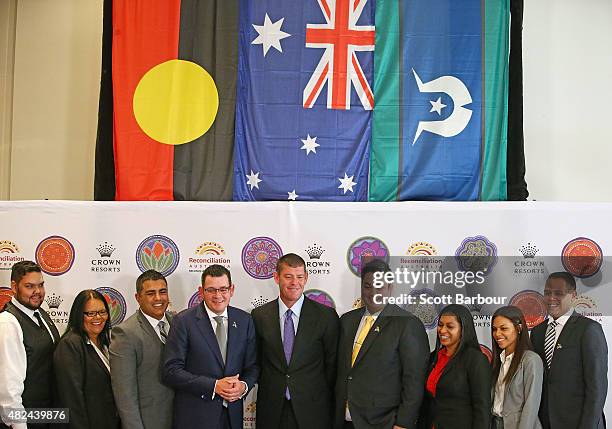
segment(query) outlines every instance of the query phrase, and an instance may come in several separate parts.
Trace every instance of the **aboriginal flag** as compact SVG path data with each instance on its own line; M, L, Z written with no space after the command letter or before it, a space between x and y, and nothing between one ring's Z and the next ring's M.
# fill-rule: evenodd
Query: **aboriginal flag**
M102 75L96 155L95 200L230 200L232 195L233 151L238 38L238 0L105 0Z

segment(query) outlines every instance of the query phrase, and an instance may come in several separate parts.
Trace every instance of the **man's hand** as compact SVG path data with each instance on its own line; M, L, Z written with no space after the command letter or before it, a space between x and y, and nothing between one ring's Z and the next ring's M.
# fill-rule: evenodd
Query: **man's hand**
M229 402L233 402L237 400L241 397L245 390L245 384L239 380L239 374L230 377L226 377L217 381L215 389L215 393L220 396L224 399Z
M393 429L405 429L404 427L400 427L400 426L395 425L394 424Z

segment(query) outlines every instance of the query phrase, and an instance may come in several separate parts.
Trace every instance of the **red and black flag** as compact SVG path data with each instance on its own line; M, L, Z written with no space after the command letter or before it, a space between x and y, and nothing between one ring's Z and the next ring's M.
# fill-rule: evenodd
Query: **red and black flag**
M102 73L96 153L95 200L230 200L232 195L233 153L238 37L238 0L105 0Z

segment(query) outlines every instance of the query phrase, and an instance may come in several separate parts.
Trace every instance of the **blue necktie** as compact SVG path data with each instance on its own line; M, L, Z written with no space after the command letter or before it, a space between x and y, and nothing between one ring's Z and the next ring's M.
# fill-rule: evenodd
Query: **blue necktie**
M287 365L290 363L295 336L295 330L292 316L293 313L290 308L285 314L284 328L283 343L283 347ZM288 386L285 393L286 399L291 399Z

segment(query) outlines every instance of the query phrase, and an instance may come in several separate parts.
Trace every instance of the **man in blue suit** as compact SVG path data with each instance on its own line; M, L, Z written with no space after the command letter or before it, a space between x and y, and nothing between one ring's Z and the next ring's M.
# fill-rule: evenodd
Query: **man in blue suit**
M256 333L251 316L242 310L228 306L235 288L231 281L231 274L224 266L212 265L202 273L202 284L200 291L203 297L202 304L179 313L173 320L164 351L164 360L162 372L162 382L175 389L173 428L188 429L238 429L243 427L243 405L242 400L257 381L259 372L257 364Z

